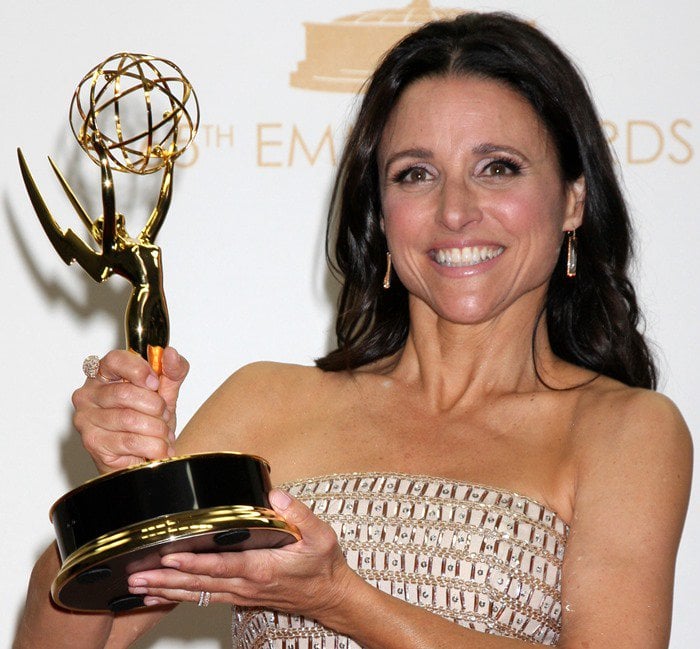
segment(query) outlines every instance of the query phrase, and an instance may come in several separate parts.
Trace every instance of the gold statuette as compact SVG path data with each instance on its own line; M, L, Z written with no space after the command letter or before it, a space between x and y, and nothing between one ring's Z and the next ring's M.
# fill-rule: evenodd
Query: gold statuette
M70 112L71 128L81 147L101 169L102 216L96 219L90 217L52 159L48 159L64 191L99 250L95 250L70 229L63 230L51 214L32 177L22 152L18 149L19 164L29 196L43 228L57 252L68 265L75 261L97 282L102 282L115 273L126 278L133 286L125 316L126 346L147 359L156 372L160 373L162 349L168 344L169 332L168 314L163 288L161 249L153 243L166 217L172 196L174 162L185 150L196 134L199 118L198 103L191 85L176 65L164 59L142 54L121 53L112 56L93 68L79 83L72 100ZM163 176L156 205L137 237L129 236L124 216L116 211L113 175L114 170L144 175L163 170Z

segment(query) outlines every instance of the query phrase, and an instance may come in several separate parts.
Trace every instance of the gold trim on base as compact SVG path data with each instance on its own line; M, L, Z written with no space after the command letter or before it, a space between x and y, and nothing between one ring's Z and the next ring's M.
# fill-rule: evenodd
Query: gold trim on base
M109 600L128 595L127 576L137 571L157 568L161 556L173 552L225 552L228 547L216 543L215 536L228 531L243 530L250 532L250 536L229 549L242 550L264 547L276 547L302 539L298 529L288 523L271 509L238 505L197 510L168 515L145 521L102 536L76 550L66 558L51 587L52 599L62 607L79 611L110 611ZM109 572L107 584L102 580L80 582L81 575L101 568ZM89 600L76 606L76 591L80 591L77 598ZM97 599L106 598L102 603L95 601L98 592Z

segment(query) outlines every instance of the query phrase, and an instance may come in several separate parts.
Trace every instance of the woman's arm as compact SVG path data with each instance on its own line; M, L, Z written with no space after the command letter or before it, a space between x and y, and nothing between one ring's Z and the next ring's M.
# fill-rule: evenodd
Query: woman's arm
M172 607L162 607L119 615L72 612L58 607L52 602L49 592L53 580L60 566L57 547L53 543L42 555L35 565L30 580L25 606L12 649L121 649L129 646L139 637L158 622Z
M670 401L657 393L634 391L631 396L610 402L598 411L580 431L581 442L587 449L579 463L571 534L562 571L563 630L561 640L563 646L584 647L582 639L586 639L591 649L606 647L660 649L667 647L670 633L675 559L688 504L693 457L690 434L680 414Z
M91 647L105 647L112 627L112 615L78 615L56 607L51 600L49 592L53 580L60 566L57 548L53 543L42 555L35 565L30 578L26 603L12 649L31 649L73 647L81 649Z
M175 405L179 388L187 373L188 363L169 347L164 354L164 374L157 379L145 360L132 352L122 351L110 352L100 364L101 375L115 382L109 383L99 379L88 379L73 397L76 406L75 425L101 473L124 467L142 461L143 457L154 458L166 457L174 441L175 421ZM38 560L30 578L26 602L14 644L14 649L85 649L99 648L118 649L128 646L155 624L169 609L138 611L118 615L72 612L58 607L50 600L50 587L61 565L56 547L52 544Z

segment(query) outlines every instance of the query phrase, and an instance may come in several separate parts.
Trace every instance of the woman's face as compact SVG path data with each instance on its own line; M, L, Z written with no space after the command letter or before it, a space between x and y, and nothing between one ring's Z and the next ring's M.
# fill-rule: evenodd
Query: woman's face
M380 143L378 158L384 229L396 272L413 299L421 300L440 316L453 322L474 323L489 320L523 298L541 306L561 245L564 231L579 227L583 208L584 180L569 184L562 181L555 145L526 99L499 82L471 77L439 77L421 79L406 89L389 118Z

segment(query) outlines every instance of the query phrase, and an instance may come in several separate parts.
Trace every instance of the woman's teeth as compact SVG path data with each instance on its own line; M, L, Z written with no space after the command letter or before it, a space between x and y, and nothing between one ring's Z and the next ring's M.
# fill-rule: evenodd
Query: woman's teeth
M472 266L494 258L502 253L505 249L501 246L469 246L471 247L440 249L434 253L434 258L437 263L443 266L456 267L463 267Z

